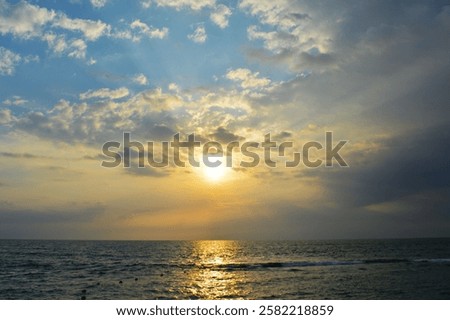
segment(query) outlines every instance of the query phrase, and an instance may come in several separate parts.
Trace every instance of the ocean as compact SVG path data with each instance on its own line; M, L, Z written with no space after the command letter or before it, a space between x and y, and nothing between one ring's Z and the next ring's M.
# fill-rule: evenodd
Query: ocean
M311 241L52 241L30 240L0 240L0 299L227 299L450 299L450 238L440 239L367 240Z

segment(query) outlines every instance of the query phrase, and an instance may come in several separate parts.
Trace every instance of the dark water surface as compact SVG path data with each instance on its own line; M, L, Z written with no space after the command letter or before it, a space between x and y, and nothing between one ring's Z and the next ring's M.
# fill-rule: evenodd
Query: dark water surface
M373 240L306 241L95 241L56 241L0 240L0 299L231 299L450 299L450 238L443 239Z

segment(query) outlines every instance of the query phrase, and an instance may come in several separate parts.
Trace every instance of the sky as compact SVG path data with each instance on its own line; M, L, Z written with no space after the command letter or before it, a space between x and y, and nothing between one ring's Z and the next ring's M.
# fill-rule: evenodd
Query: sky
M176 239L304 239L450 237L450 5L448 1L432 0L353 0L348 1L250 0L228 1L204 0L114 0L26 1L0 0L0 238L161 240ZM123 133L128 131L133 139L142 143L170 141L177 132L183 138L192 133L203 142L263 142L267 133L280 142L289 141L299 148L309 141L325 142L326 132L333 132L334 143L348 141L340 152L348 166L286 167L279 163L275 169L262 164L248 169L233 163L233 168L179 167L172 164L165 168L139 167L135 156L131 167L104 168L102 146L109 141L122 141ZM310 151L317 160L325 155L319 150ZM238 152L237 160L246 158Z

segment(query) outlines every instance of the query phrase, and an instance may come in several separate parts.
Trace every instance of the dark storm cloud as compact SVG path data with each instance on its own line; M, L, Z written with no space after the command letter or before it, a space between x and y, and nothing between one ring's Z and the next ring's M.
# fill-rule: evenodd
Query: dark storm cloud
M275 33L266 34L262 36L256 33L256 37L264 40L271 53L281 62L288 63L298 71L313 66L308 64L311 55L303 55L306 60L302 61L302 53L315 48L328 47L320 53L327 55L333 53L339 65L352 61L353 57L363 55L370 59L383 57L388 51L398 64L404 65L433 49L438 45L442 48L448 45L447 37L450 18L449 2L444 0L430 1L371 1L367 0L347 1L329 1L291 1L286 4L267 8L256 1L248 1L258 8L260 18L263 23L275 26ZM291 17L299 12L305 12L301 15L309 17L294 23L285 17ZM366 61L370 69L377 72L376 67L370 61ZM396 68L396 64L391 64L392 59L388 59L384 65ZM291 36L296 40L288 42L284 41ZM278 60L271 59L272 63ZM377 59L373 62L381 62Z
M386 212L380 213L363 208L345 207L340 204L330 207L320 203L314 204L314 208L305 207L303 203L298 204L282 202L265 202L264 205L251 208L255 212L265 212L265 214L255 215L245 215L241 217L211 225L202 232L210 232L210 237L229 239L346 239L369 238L439 237L450 237L450 220L448 216L449 209L448 202L444 203L444 198L449 196L444 191L431 197L410 199L410 210L390 213Z
M407 134L380 141L382 147L380 151L370 155L370 159L345 170L338 170L331 172L323 172L323 178L336 195L337 201L342 201L348 205L361 206L397 200L409 196L444 189L450 189L450 172L449 168L450 150L450 126L445 125L426 130L411 132Z
M415 79L405 79L403 83L407 81L410 85L407 89L399 87L398 93L383 97L378 99L374 96L370 98L372 107L365 110L361 113L365 123L373 126L380 123L389 124L393 126L414 126L419 131L428 126L433 126L438 124L445 125L450 125L450 90L448 90L448 83L450 83L450 62L448 65L434 66L437 69L426 71ZM397 85L393 82L393 86Z
M301 55L302 60L307 64L312 66L317 64L320 65L325 65L330 64L334 62L334 58L332 54L326 53L318 53L302 52Z

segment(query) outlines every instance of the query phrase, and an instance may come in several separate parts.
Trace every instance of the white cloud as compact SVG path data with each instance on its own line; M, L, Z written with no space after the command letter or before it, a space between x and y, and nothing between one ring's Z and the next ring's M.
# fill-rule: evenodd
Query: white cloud
M20 55L13 52L3 47L0 47L0 75L13 75L15 71L16 66L22 61L22 57Z
M24 63L37 62L41 61L40 60L39 56L35 55L28 55L23 58Z
M91 57L87 62L88 65L93 65L97 63L97 59L96 61L95 59Z
M67 45L64 35L56 35L52 33L47 33L49 34L45 34L42 38L46 41L47 41L49 48L55 53L59 55L63 53L68 47L68 43Z
M279 0L275 1L271 0L242 0L239 4L239 8L246 10L252 15L259 17L262 23L281 27L284 29L288 29L298 25L298 20L307 17L307 15L301 15L299 8L299 3L286 0Z
M219 126L226 127L234 123L238 128L247 119L246 111L241 108L250 108L247 98L242 94L225 91L203 94L198 97L194 97L180 93L174 83L168 93L159 88L143 91L131 97L126 88L120 88L115 90L104 88L97 90L90 90L79 95L82 102L70 102L62 100L55 105L51 110L33 111L19 114L16 118L8 119L9 112L3 116L5 122L10 122L17 130L24 131L39 137L57 141L102 142L112 139L119 138L120 131L130 130L139 135L146 135L170 137L177 131L193 132L201 127L201 134L207 135L210 129L215 131Z
M99 20L95 21L86 19L72 19L68 17L64 14L60 14L54 23L55 26L66 29L66 30L82 32L86 39L91 41L95 41L100 37L107 34L110 31L111 27L107 24Z
M229 22L228 20L232 13L230 9L226 6L222 4L218 4L213 11L210 16L211 21L212 21L221 28L223 29L227 27Z
M168 28L164 27L160 29L149 26L143 22L138 19L132 22L130 26L132 29L136 29L140 32L139 33L144 35L150 38L154 38L163 39L167 36L169 31Z
M147 9L151 7L151 5L152 1L150 0L141 0L141 6L145 9Z
M170 110L174 109L183 105L182 99L176 94L170 93L165 93L161 88L157 88L142 92L133 98L133 103L136 107L140 107L144 106L149 108L153 111Z
M21 98L23 97L17 96L13 96L9 99L7 99L2 102L4 105L11 106L19 106L24 104L28 102L28 100Z
M96 40L101 36L107 34L110 29L109 25L101 21L95 21L87 19L72 19L68 17L64 13L60 13L22 1L16 5L12 6L5 2L0 0L0 33L5 34L10 33L17 37L28 39L34 37L38 37L42 36L43 28L47 26L59 27L71 31L78 31L82 32L86 39L92 41Z
M86 52L87 46L85 42L81 39L75 39L71 41L69 48L68 56L71 57L81 59L85 59L86 57Z
M243 89L252 88L259 88L267 86L271 83L270 79L266 78L259 78L259 72L252 73L249 69L241 68L231 70L225 75L228 79L236 82L240 82L240 84Z
M90 0L92 6L96 8L100 8L106 5L107 1L108 0Z
M5 34L10 33L17 37L28 39L29 38L40 36L42 27L50 22L55 18L56 14L53 10L48 10L22 1L15 5L11 5L5 1L0 1L0 33Z
M140 85L147 85L149 83L147 78L143 73L136 75L132 78L133 82L134 82Z
M124 39L131 40L135 42L139 41L140 40L140 36L136 35L133 34L131 30L128 29L124 30L119 30L115 29L111 34L112 37L118 39Z
M108 99L113 100L123 98L129 95L129 91L126 87L122 87L114 90L112 90L108 88L103 88L96 90L90 90L86 92L80 94L80 96L79 96L81 100L96 99Z
M72 58L83 59L87 58L86 57L87 44L81 39L74 39L67 41L63 35L56 35L52 33L48 33L43 36L43 39L47 41L49 48L57 55L68 54L66 55Z
M206 7L213 7L215 4L215 0L154 0L155 3L159 6L167 7L171 7L177 10L181 10L183 8L189 8L195 11L201 10L202 9Z
M87 19L72 19L63 13L57 13L53 10L49 10L45 8L30 4L23 1L13 6L5 2L0 0L0 33L5 34L10 33L17 37L28 39L34 37L42 37L44 27L57 27L72 31L77 31L82 32L86 39L92 41L96 40L100 37L107 34L110 29L109 25L99 20L95 21Z
M198 26L192 34L188 35L188 38L194 42L197 43L203 43L206 41L207 37L206 31L204 26Z
M175 83L170 83L168 86L168 88L170 91L177 92L179 91L179 88L177 84Z
M57 12L22 1L15 5L10 5L5 0L0 0L0 34L11 34L16 37L23 39L38 38L43 41L47 42L48 46L56 55L60 55L64 54L70 57L80 59L86 59L87 46L85 40L94 41L100 37L105 35L110 34L111 27L107 24L99 20L95 21L86 19L72 19L62 12ZM18 57L8 54L4 59L4 69L1 73L10 74L15 70L11 66L19 62ZM76 32L82 32L84 39L73 38L57 29L61 29ZM39 57L30 55L22 58L23 62L39 61ZM7 61L9 64L10 68L6 68ZM103 1L97 1L98 4Z
M248 26L247 32L249 40L263 40L266 48L276 53L280 53L285 49L287 49L293 46L292 40L297 40L293 37L288 37L286 34L284 37L280 37L280 33L275 31L263 32L265 31L260 31L258 27L254 25Z

